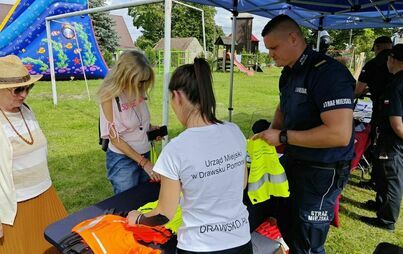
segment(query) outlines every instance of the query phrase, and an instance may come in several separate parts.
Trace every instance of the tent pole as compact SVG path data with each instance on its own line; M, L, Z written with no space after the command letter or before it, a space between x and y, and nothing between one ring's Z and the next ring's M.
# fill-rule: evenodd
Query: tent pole
M233 109L232 105L233 95L233 90L234 70L234 64L235 50L236 30L236 19L238 15L237 7L238 3L238 0L234 0L234 5L232 20L232 36L231 49L230 68L230 78L229 97L229 108L228 106L229 114L229 122L233 121L232 120L232 113Z
M323 29L323 22L324 16L321 16L319 19L318 31L316 32L318 33L317 36L317 40L316 51L319 52L320 48L320 31L324 30Z
M45 24L46 26L47 39L48 49L50 73L51 77L52 90L53 102L54 106L56 106L58 102L57 99L57 93L55 76L54 65L53 52L51 35L50 20L46 20Z
M317 38L316 51L319 52L320 44L320 30L318 30L317 33Z
M163 92L163 125L166 125L168 128L169 116L169 91L168 91L170 76L171 52L171 22L172 4L172 0L165 0L165 13L164 36L164 57ZM168 138L164 138L162 144L163 148L168 142Z

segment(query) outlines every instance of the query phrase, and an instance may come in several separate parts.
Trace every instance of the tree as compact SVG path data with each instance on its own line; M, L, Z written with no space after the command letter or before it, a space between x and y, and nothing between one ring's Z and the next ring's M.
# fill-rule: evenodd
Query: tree
M112 19L109 14L110 13L104 12L100 12L98 13L90 14L94 28L95 35L100 49L104 54L107 50L110 53L115 53L119 45L118 42L118 37L114 27L114 23ZM100 7L105 5L105 0L89 0L89 7L92 8Z
M139 37L136 43L138 47L144 49L149 46L153 47L164 35L164 4L153 4L151 5L146 5L129 8L129 15L133 17L133 25L142 28L143 35ZM203 42L203 36L202 27L201 12L179 4L174 4L172 10L172 37L196 37L202 45ZM222 28L215 25L214 17L216 13L215 8L203 5L191 4L191 5L204 10L205 22L206 43L207 50L212 51L216 37L222 34Z

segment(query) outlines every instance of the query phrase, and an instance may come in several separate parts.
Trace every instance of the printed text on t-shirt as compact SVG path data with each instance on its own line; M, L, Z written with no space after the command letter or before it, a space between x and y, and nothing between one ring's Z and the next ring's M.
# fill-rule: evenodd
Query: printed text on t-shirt
M247 224L248 224L248 219L244 217L241 218L227 223L219 224L215 224L211 225L209 224L200 226L200 233L205 233L217 231L226 232L230 232L234 230L238 229Z
M210 176L217 175L223 173L228 170L230 170L243 165L245 164L245 161L240 151L231 154L227 154L215 159L208 159L204 161L205 166L208 170L204 171L200 171L196 174L191 175L193 179L209 177Z

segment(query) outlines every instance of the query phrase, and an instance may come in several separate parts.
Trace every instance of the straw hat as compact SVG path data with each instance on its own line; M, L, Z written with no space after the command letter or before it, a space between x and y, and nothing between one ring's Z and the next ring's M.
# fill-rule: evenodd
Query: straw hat
M0 57L0 89L10 88L24 86L29 85L37 81L42 78L42 75L30 75L28 71L22 62L17 56L13 55L8 55L10 56Z

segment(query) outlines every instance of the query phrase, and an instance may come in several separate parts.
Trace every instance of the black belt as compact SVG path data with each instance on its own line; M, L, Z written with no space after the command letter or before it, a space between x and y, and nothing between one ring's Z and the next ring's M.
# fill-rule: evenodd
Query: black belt
M345 160L332 163L327 163L310 161L302 160L296 160L297 163L300 163L304 165L314 166L321 167L326 167L340 169L344 168L348 166L349 168L351 165L351 161L345 161Z

